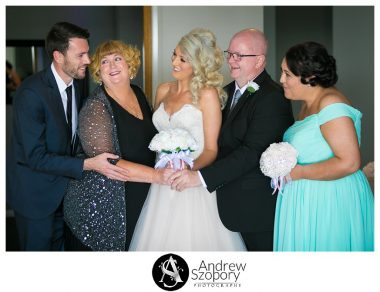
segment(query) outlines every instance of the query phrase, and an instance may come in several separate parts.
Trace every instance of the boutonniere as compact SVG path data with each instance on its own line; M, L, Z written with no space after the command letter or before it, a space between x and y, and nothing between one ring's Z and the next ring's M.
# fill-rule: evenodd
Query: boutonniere
M260 86L256 83L252 81L250 82L249 83L247 89L250 93L253 93L259 90Z

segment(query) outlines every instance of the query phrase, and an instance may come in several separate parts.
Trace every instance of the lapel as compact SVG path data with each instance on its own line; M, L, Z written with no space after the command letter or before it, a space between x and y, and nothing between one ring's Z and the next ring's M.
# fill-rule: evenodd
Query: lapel
M245 90L244 94L241 96L238 102L232 110L230 113L230 107L235 89L235 81L234 81L227 85L225 89L228 95L228 98L226 106L223 111L222 122L223 120L221 132L222 131L230 125L231 121L233 121L236 116L244 106L249 99L254 98L254 96L258 93L257 91L253 93L252 93L247 90ZM261 74L254 79L254 83L255 82L261 87L265 81L265 79L269 77L265 69Z
M66 142L67 140L66 149L66 153L70 155L72 151L71 148L71 137L66 119L66 115L64 109L60 92L59 91L58 86L50 67L49 66L46 70L45 76L47 81L49 93L49 101L53 112L53 116L57 117L57 122L61 129L56 135L64 135L66 132Z
M49 97L51 104L54 113L58 118L59 123L68 131L68 126L66 121L66 117L63 105L61 96L55 79L50 67L46 69L46 78L49 89Z
M246 102L249 98L251 98L254 93L252 93L247 90L245 90L245 91L238 101L237 103L232 110L233 111L230 111L227 117L226 123L227 122L230 120L233 120L234 118ZM232 101L232 98L231 99Z
M233 81L224 88L228 96L226 104L222 112L222 128L225 123L227 119L230 112L230 109L233 96L235 87L235 82Z

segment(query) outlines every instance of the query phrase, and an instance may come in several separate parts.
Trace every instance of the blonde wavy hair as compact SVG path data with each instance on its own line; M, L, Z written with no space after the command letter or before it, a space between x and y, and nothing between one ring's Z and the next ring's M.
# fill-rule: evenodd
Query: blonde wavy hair
M101 60L106 56L112 54L119 54L123 56L129 68L129 73L130 79L135 78L141 63L140 57L141 53L136 47L126 44L121 41L117 40L110 40L105 42L104 42L98 46L94 54L91 58L91 63L89 67L93 80L97 83L101 83L100 74Z
M193 103L198 104L200 90L209 87L214 87L217 89L220 101L223 107L226 101L227 95L222 87L223 81L223 76L220 72L224 60L222 50L217 46L215 35L209 30L201 28L197 28L189 32L189 33L182 37L178 44L178 46L187 58L193 69L194 76L191 81L190 88L193 98Z

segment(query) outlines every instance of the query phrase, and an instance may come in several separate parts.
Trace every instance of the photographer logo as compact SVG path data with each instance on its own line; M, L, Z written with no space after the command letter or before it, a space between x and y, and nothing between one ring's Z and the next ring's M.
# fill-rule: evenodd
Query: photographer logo
M158 286L164 290L169 291L174 291L179 289L185 285L189 277L189 268L187 264L184 259L177 255L173 254L167 254L158 258L153 267L152 272L153 278L155 282Z

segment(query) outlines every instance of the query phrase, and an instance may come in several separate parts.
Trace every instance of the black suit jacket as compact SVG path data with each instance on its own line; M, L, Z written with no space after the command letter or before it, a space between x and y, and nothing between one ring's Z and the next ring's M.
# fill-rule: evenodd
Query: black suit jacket
M254 80L260 87L254 94L246 90L232 111L229 110L235 87L235 81L228 84L225 89L229 97L223 112L223 122L218 142L219 150L217 160L209 166L202 169L201 173L210 192L216 190L219 215L224 225L230 230L244 232L260 232L273 230L276 196L272 194L269 178L264 176L260 170L259 163L261 155L271 143L282 141L283 133L294 121L290 102L284 97L282 88L270 78L265 70Z
M83 170L83 159L71 157L71 150L70 146L71 136L68 129L63 105L56 81L50 67L23 81L14 98L13 111L13 127L9 163L7 167L7 182L9 186L7 193L7 203L17 212L28 218L42 218L54 212L62 201L70 178L80 178ZM78 110L82 104L79 94L80 90L76 81L74 82Z

